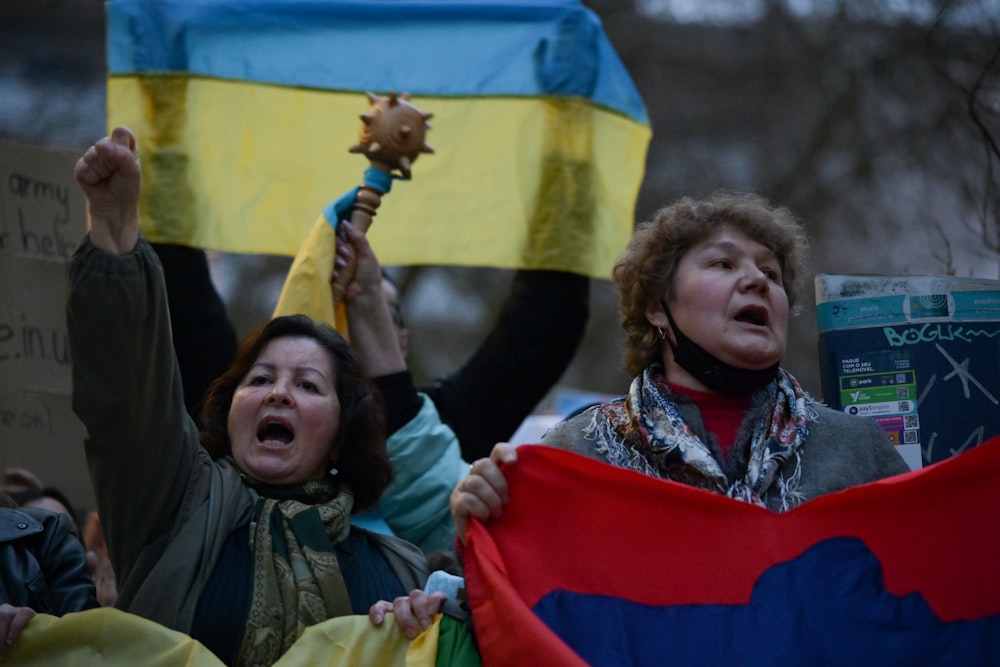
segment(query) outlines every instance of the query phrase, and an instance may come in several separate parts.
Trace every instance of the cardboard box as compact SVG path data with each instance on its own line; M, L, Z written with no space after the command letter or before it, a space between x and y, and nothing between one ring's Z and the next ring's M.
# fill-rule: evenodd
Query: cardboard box
M39 476L44 483L61 489L79 509L93 507L94 498L83 449L84 428L71 410L71 364L65 320L66 265L86 229L84 196L72 177L78 155L60 151L52 151L0 139L0 266L0 453L0 482L5 467L24 467Z

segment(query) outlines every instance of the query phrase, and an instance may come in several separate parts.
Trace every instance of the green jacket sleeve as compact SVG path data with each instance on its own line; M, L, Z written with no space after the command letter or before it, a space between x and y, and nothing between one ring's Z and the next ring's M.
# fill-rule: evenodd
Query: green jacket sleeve
M117 257L95 248L86 237L76 251L69 267L67 323L73 366L73 410L87 428L86 453L111 560L119 580L120 606L126 606L145 573L143 565L157 559L181 514L201 453L196 426L186 412L180 375L173 351L169 315L161 267L149 244L141 237L134 251Z
M425 552L453 547L455 532L449 504L451 492L457 483L468 473L469 464L462 459L458 441L453 431L442 422L433 403L421 393L422 406L416 416L389 437L387 445L396 476L379 502L379 512L396 535L417 545Z

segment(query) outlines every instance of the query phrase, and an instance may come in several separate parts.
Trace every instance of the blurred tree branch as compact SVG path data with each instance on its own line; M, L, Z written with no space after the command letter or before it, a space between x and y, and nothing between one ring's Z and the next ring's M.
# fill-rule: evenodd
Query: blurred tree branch
M984 163L978 183L971 179L964 189L971 201L979 204L973 207L977 211L978 233L983 248L1000 258L1000 161L1000 143L997 138L997 131L1000 124L1000 33L996 19L982 3L944 0L939 6L937 14L928 31L928 41L936 58L933 64L936 70L964 99L966 113L981 139ZM953 15L969 8L984 19L980 26L992 47L988 52L963 49L952 40L948 26ZM1000 277L1000 263L996 273Z

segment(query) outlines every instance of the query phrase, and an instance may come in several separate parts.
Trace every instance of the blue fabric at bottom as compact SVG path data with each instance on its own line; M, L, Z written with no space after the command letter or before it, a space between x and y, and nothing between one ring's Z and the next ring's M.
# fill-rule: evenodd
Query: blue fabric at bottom
M653 607L616 598L557 591L542 598L533 611L590 665L698 665L703 667L741 665L870 665L907 667L913 665L1000 665L1000 616L947 623L940 621L918 593L898 597L885 590L880 563L861 540L844 537L823 541L794 560L769 568L758 580L749 605L704 605Z

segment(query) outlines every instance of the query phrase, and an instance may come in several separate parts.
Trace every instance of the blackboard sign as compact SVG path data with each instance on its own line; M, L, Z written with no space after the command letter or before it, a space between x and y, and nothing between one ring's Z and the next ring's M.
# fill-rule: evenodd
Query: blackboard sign
M937 462L975 446L1000 432L1000 281L942 276L823 275L815 278L821 379L824 399L832 408L876 419L898 447L912 469Z

